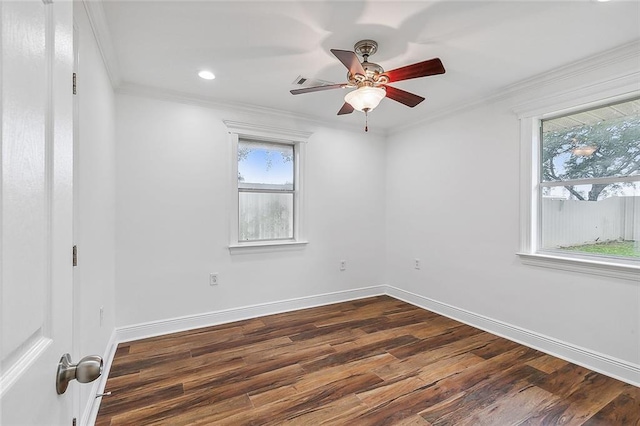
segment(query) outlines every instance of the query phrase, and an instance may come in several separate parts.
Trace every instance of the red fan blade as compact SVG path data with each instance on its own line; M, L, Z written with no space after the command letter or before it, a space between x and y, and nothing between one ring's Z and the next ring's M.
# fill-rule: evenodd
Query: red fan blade
M352 51L348 51L335 49L331 49L331 52L342 62L352 75L360 74L365 76L365 71L356 54Z
M445 72L444 66L439 58L436 58L388 71L383 74L389 78L389 82L395 82L410 79L446 73Z
M340 84L326 85L310 87L291 90L290 93L294 95L313 92L320 91L335 89L339 88L343 88L347 86L347 83L342 83Z
M403 90L393 87L389 86L385 86L386 90L386 97L387 97L405 105L410 107L414 107L423 101L425 98Z
M352 106L348 103L345 102L342 107L337 114L337 115L341 115L348 114L352 113L354 110L353 106Z

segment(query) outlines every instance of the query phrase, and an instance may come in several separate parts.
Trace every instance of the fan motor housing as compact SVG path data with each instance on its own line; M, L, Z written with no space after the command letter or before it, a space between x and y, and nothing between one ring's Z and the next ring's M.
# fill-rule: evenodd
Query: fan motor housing
M376 73L381 75L384 71L384 69L378 64L366 61L362 63L362 65L365 70L367 74L367 77L373 77Z
M378 64L366 61L361 63L365 71L365 75L356 74L355 76L350 73L347 73L347 78L350 83L356 84L366 82L377 85L378 84L385 84L389 82L387 76L383 75L384 69Z
M366 39L357 42L354 46L354 52L363 57L362 66L365 70L365 74L364 76L348 74L348 80L354 84L360 85L373 85L386 84L389 79L382 75L385 71L379 64L367 61L369 57L377 52L378 46L377 41Z

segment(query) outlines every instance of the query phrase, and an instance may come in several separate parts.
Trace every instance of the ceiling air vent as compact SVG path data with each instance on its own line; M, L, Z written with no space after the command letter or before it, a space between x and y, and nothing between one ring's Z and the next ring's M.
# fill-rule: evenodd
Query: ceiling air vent
M302 76L298 76L293 82L294 85L306 87L321 86L326 85L330 85L335 84L332 82L316 79L307 78Z

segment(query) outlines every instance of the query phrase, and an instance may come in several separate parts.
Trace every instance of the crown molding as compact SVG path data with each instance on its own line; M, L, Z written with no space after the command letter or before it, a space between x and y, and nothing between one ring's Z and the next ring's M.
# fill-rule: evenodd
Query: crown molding
M620 77L607 77L606 79L589 84L585 84L565 91L558 90L544 96L529 99L525 102L512 106L511 110L521 118L575 111L577 106L581 109L607 102L613 103L638 96L640 92L640 70Z
M628 87L632 88L633 84L640 86L640 38L620 46L582 59L509 85L491 93L476 97L467 102L453 105L423 119L410 123L394 126L389 129L389 133L399 133L424 124L440 120L451 115L470 110L482 105L494 104L500 102L506 102L514 113L520 115L525 111L530 111L538 104L547 103L553 99L567 96L568 94L577 95L584 91L594 90L599 86L609 86L613 88ZM578 84L573 83L592 74L607 69L607 78L603 81ZM566 81L572 82L571 88L566 86Z
M114 89L116 93L181 103L199 106L224 111L229 111L246 114L254 114L271 117L278 119L292 120L296 120L309 127L319 126L348 131L362 133L362 128L358 125L342 123L318 119L312 116L287 111L278 109L234 102L225 102L215 101L208 98L160 88L129 83L124 83ZM388 134L383 130L374 130L367 133L385 137Z
M537 75L474 98L466 102L456 103L422 119L411 122L406 122L384 129L374 129L370 133L384 137L409 130L428 123L484 105L507 102L511 110L519 115L526 111L531 111L539 105L569 96L580 96L581 92L597 89L599 85L617 88L633 88L634 82L640 87L640 38L620 46ZM319 119L315 117L273 108L233 102L221 102L190 94L153 87L122 82L120 70L105 15L102 0L82 0L112 85L117 93L147 97L225 110L231 110L244 113L263 114L274 117L299 120L315 125L350 131L361 132L361 127L357 125ZM563 83L576 81L602 70L607 70L608 77L605 82L582 84L569 88Z
M640 38L620 46L582 59L569 64L521 81L512 85L508 86L493 97L492 101L509 100L514 100L518 102L512 104L513 109L520 109L519 104L526 104L528 100L551 86L568 81L575 81L581 77L604 69L608 71L607 81L640 72Z
M107 23L102 0L82 0L93 33L105 66L108 75L113 88L117 88L122 82L118 60L112 42L111 34Z

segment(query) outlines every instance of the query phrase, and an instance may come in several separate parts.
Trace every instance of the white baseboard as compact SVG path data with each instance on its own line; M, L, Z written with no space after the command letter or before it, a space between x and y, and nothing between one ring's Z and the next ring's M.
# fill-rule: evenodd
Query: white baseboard
M640 387L640 365L631 363L547 336L478 314L444 303L391 286L386 286L386 294L393 297L472 326L554 356L633 385Z
M168 319L121 327L116 329L116 342L124 342L193 329L210 326L286 312L353 300L385 294L386 286L383 285L303 297L254 305Z
M628 362L525 329L388 285L375 286L273 302L156 321L116 328L113 333L105 351L105 363L103 375L94 385L94 394L103 393L118 343L248 319L269 315L381 295L388 295L395 298L527 346L636 386L640 387L640 365ZM95 398L88 402L81 419L81 425L91 425L95 423L101 398Z
M102 398L96 398L95 395L103 393L106 385L107 380L117 347L118 343L116 339L117 334L115 329L114 329L107 344L103 358L103 371L99 379L93 382L89 399L81 416L79 425L86 426L94 425L96 420Z

